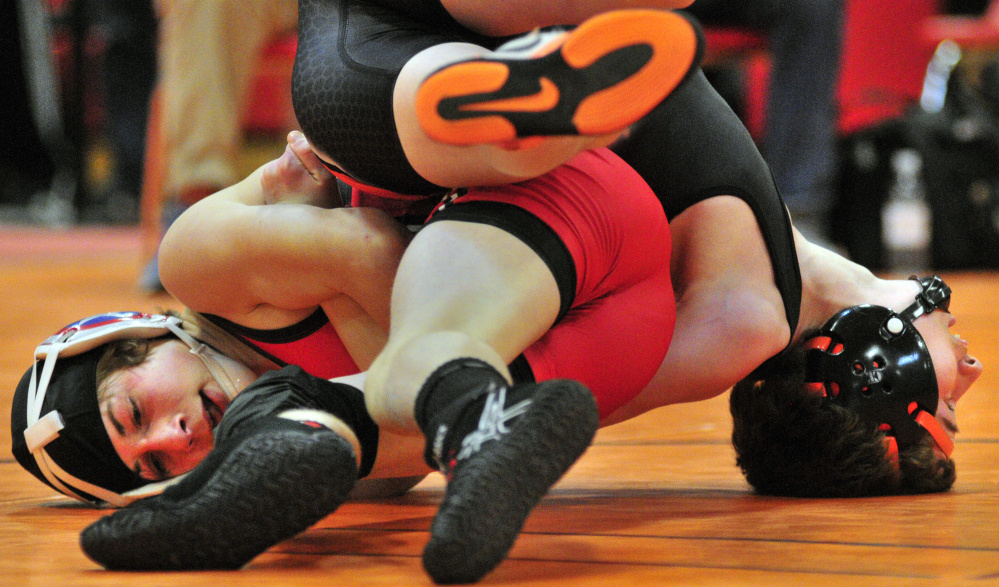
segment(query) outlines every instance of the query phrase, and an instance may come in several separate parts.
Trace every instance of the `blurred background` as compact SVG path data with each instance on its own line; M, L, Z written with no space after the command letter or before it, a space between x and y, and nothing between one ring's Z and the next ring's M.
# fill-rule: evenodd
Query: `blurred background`
M66 323L111 309L156 312L181 306L162 291L155 269L155 251L164 229L186 205L241 178L283 151L287 132L297 127L288 95L296 45L294 0L0 0L0 358L0 391L9 400L36 345ZM990 364L999 317L999 107L999 0L696 0L691 10L706 26L708 76L739 114L769 162L796 224L813 238L880 273L942 271L953 288L961 333ZM750 495L732 459L727 397L665 410L603 432L588 457L529 526L524 547L500 573L522 573L532 583L620 584L645 575L657 586L670 581L729 584L958 584L963 579L996 579L996 447L999 370L989 368L962 404L959 488L942 496L861 500L778 500ZM443 480L386 509L380 504L349 504L321 530L273 551L250 571L224 577L225 584L328 584L332 569L389 585L424 580L418 557ZM134 584L98 572L78 549L78 530L102 513L58 503L10 457L9 436L0 436L0 540L20 547L0 567L4 584ZM206 578L175 573L141 578L146 585L202 584ZM3 410L0 426L9 425L9 410Z
M999 0L697 0L690 9L704 24L708 43L704 66L710 78L743 119L771 166L797 226L812 238L877 271L989 269L999 267ZM283 150L285 133L296 127L288 93L295 48L295 2L283 0L260 2L153 0L0 0L0 102L0 239L15 238L3 228L32 227L61 230L77 227L116 227L128 234L141 261L135 279L139 292L159 293L154 250L165 227L186 205L238 179Z

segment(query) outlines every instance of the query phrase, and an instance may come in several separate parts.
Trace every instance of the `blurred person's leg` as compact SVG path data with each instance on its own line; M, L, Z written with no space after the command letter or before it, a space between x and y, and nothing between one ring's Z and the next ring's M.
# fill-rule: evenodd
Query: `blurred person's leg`
M2 4L0 46L4 74L0 102L5 106L2 129L9 145L2 148L0 184L3 200L11 199L20 204L28 203L28 219L46 224L60 225L75 221L75 203L80 187L77 151L67 137L63 123L63 113L52 55L50 23L48 14L40 0L19 0ZM8 176L7 169L14 170Z
M813 242L828 242L828 214L833 204L836 169L836 125L835 96L841 50L843 7L841 0L795 0L784 4L769 33L769 45L773 63L769 91L765 137L762 151L773 170L776 182L790 211L796 227Z
M18 137L18 140L0 140L0 204L7 206L25 205L33 192L44 188L52 172L52 161L45 149L34 123L23 51L21 40L23 35L16 3L6 2L0 5L0 77L3 81L3 90L0 94L0 107L7 115L0 118L0 133L5 137Z
M237 158L242 141L241 122L251 81L262 49L267 41L279 32L290 30L297 26L297 3L291 0L220 0L209 2L197 0L159 0L157 6L160 16L160 81L165 171L163 190L165 201L162 214L165 225L178 216L180 211L209 194L238 180ZM155 257L140 275L139 287L148 291L161 290Z
M134 222L137 217L139 196L141 192L149 102L157 74L156 51L157 23L151 0L100 0L94 4L99 10L98 22L107 41L104 56L104 102L106 110L106 131L113 159L113 171L112 178L102 202L104 207L96 219L116 222Z
M772 65L762 152L773 171L776 182L798 228L811 240L823 242L827 239L827 216L833 203L836 166L835 139L835 95L839 69L844 8L841 0L762 0L758 2L740 2L736 0L698 0L688 9L706 25L741 26L767 32Z

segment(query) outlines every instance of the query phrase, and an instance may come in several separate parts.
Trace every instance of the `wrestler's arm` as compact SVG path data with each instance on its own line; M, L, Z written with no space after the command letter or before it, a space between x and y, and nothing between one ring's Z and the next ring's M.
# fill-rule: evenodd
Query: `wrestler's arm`
M579 24L594 15L611 10L641 8L675 9L684 8L692 4L693 0L548 0L541 2L533 0L441 0L441 4L462 25L478 33L493 36L504 36L527 32L535 28L562 24L569 25Z
M296 322L321 305L335 307L341 316L371 317L382 329L387 329L391 285L398 262L410 237L405 228L379 210L341 208L325 209L295 201L312 201L307 191L283 194L281 204L264 205L268 199L262 184L266 165L242 181L199 202L183 214L166 233L160 248L160 273L167 289L193 310L217 314L250 327L273 328Z
M760 230L748 205L734 197L721 196L700 202L673 219L670 224L673 247L671 254L671 274L676 297L676 321L671 345L663 362L651 381L637 397L608 418L605 425L623 421L664 405L704 400L717 396L748 375L766 360L784 348L791 336L780 294L773 283L772 270Z

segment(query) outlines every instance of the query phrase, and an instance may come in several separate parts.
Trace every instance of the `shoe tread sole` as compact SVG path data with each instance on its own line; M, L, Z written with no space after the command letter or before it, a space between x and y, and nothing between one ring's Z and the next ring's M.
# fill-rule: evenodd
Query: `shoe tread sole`
M619 10L591 18L563 38L545 46L542 56L529 59L496 57L466 61L446 66L428 77L419 88L416 99L417 116L422 127L429 137L444 143L459 145L498 143L532 136L601 135L623 130L649 112L681 84L699 58L703 43L693 23L673 12L653 10Z
M237 569L268 548L305 530L336 509L344 501L353 484L356 464L352 448L346 440L332 432L298 432L285 430L273 434L250 437L231 452L200 492L174 502L150 498L98 520L81 534L81 547L90 558L108 569L144 570Z
M456 467L454 475L448 484L444 500L432 524L430 540L423 554L424 567L437 583L465 583L477 581L505 558L531 511L548 491L588 448L598 427L597 407L591 393L585 387L570 381L549 381L540 384L531 407L502 439L485 445L479 453Z

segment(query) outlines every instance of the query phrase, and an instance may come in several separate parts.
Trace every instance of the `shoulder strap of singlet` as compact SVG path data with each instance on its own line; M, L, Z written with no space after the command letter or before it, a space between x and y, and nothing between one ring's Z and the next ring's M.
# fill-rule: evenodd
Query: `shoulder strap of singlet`
M786 316L793 336L799 319L801 295L801 279L789 216L769 168L742 122L706 79L702 71L697 70L625 137L611 148L635 169L652 188L670 219L699 202L718 195L734 195L749 205L762 232L772 264L775 282L783 300Z

